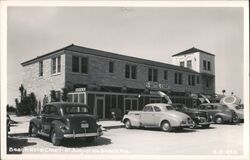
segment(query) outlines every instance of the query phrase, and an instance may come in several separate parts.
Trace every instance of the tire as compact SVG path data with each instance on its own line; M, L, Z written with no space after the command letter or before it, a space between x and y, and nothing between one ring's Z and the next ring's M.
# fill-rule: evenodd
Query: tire
M38 133L38 128L32 123L31 122L30 129L30 136L33 137L37 137Z
M161 130L165 132L171 132L172 131L172 127L170 123L167 121L163 121L161 124Z
M223 124L224 122L223 118L220 116L216 116L214 121L215 121L216 124Z
M131 129L132 127L130 120L125 120L124 125L125 123L125 128L127 129Z
M192 126L189 127L192 129L196 129L197 128L197 124L194 120Z
M95 137L87 137L86 140L87 143L92 143L95 139Z
M210 124L207 124L205 125L200 126L205 129L210 127Z
M53 145L57 146L61 145L61 139L58 138L56 132L53 130L52 130L50 135L51 141Z

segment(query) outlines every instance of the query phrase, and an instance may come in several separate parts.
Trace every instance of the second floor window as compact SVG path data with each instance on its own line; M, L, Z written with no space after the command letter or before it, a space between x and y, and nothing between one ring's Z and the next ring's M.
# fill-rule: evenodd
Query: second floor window
M195 86L195 75L192 75L192 86Z
M174 80L175 84L182 84L183 82L182 77L182 73L175 72L175 76Z
M164 72L164 80L168 80L168 71L166 69Z
M153 69L149 68L148 71L148 81L152 81L157 82L158 80L158 70L157 69Z
M187 62L187 68L192 68L192 62L193 61L189 60Z
M40 61L39 64L39 76L43 76L43 61Z
M79 72L79 57L77 56L73 56L72 59L72 72Z
M88 72L88 58L84 57L82 57L81 60L81 73L83 73L87 74Z
M72 72L83 73L87 74L88 72L88 58L86 57L72 56Z
M206 70L207 68L206 64L206 60L203 60L203 69Z
M125 67L125 78L132 79L136 79L137 77L137 67L134 65L130 65L126 64Z
M200 84L200 78L201 77L197 76L197 84Z
M181 67L184 67L184 61L181 61L180 64Z
M114 62L110 61L109 64L109 71L110 73L114 73Z
M55 74L56 72L56 58L52 58L52 74Z
M210 71L211 70L210 61L208 61L207 64L207 70Z
M191 85L191 75L188 75L188 85Z
M53 74L62 72L61 71L61 56L57 56L59 57L52 58L51 63L51 73Z

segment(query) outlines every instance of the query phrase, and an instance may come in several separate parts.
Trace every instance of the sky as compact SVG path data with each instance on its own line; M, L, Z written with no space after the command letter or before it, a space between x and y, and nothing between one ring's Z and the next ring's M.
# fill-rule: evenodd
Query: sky
M233 92L242 99L243 97L243 70L244 66L243 61L243 9L234 7L232 8L222 8L216 7L204 8L180 8L166 7L156 8L152 7L148 8L136 7L138 8L124 7L9 7L7 13L7 78L7 103L14 106L14 99L20 96L18 89L22 82L22 67L20 63L71 44L117 53L166 63L172 63L172 55L192 47L195 47L215 55L215 63L216 93L222 94L221 90L225 89L227 94Z

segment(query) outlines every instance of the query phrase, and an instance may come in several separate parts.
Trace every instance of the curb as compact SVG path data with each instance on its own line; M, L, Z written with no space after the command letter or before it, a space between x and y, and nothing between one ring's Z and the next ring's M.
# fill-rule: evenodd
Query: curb
M123 128L125 126L123 125L118 125L116 126L102 126L102 130L105 131L110 129L114 129Z

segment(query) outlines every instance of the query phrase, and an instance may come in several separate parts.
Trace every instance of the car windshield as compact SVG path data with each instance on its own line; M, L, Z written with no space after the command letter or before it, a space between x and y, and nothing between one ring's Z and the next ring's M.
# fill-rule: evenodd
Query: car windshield
M174 110L176 109L172 106L167 105L166 108L168 110Z
M63 108L63 112L65 115L70 114L88 114L89 112L89 110L86 106L82 105L67 105L69 106L64 106Z
M177 110L181 111L185 109L184 106L180 105L172 105L173 109L174 107L176 111Z

